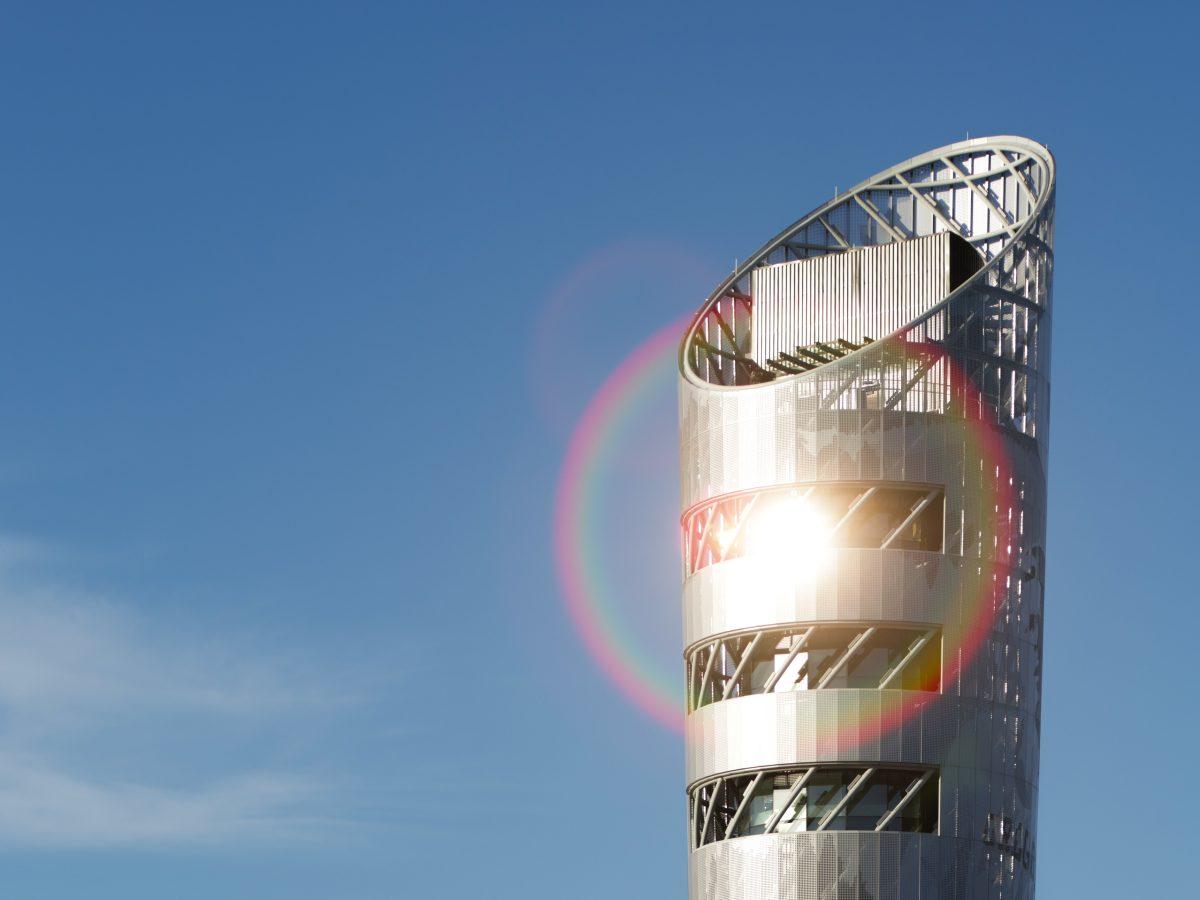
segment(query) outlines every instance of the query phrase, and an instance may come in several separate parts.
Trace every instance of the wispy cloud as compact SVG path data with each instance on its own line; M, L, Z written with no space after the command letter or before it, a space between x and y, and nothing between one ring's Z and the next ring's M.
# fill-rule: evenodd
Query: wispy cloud
M316 819L303 808L319 789L303 780L274 774L244 775L193 788L161 788L143 784L90 780L8 754L0 754L0 841L8 845L112 847L126 845L151 846L183 843L205 845L250 841L274 842L310 839L331 823Z
M320 809L327 786L298 773L236 766L234 753L215 753L201 765L182 757L176 765L145 765L156 744L169 747L181 732L192 735L207 748L220 746L224 731L277 726L336 707L340 699L315 686L318 680L296 663L229 635L179 632L111 601L73 591L25 571L53 552L36 543L0 537L0 842L10 846L96 846L235 843L308 839L333 825Z

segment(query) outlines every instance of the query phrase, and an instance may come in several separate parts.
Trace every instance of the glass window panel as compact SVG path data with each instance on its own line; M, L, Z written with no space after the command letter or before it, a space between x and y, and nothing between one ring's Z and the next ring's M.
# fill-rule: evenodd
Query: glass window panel
M886 774L881 779L881 773L877 770L866 785L862 786L845 807L845 830L873 831L880 820L891 807L889 802L892 798Z
M766 773L760 780L753 774L726 779L718 786L711 784L703 786L696 792L693 810L695 842L697 847L720 840L765 833L768 824L784 804L798 780L806 775L806 768ZM893 810L922 777L923 772L906 769L876 768L865 784L861 784L839 812L825 825L828 830L873 831L881 819ZM844 800L849 789L866 770L862 767L819 767L780 818L775 830L781 833L812 831L831 810ZM936 833L938 826L938 780L935 774L915 793L902 810L892 817L885 830ZM702 834L704 819L711 804L713 808L708 830ZM743 812L731 831L729 826L740 807ZM748 799L746 794L751 784L756 786Z
M766 693L769 682L774 693L814 689L832 665L843 658L850 644L870 626L865 624L853 626L816 626L801 650L791 653L809 629L764 631L742 666L729 698ZM940 692L941 635L914 628L875 626L872 633L827 682L825 688L877 689L890 676L889 688ZM689 660L689 677L697 693L696 708L724 699L724 690L755 635L744 635L722 641L708 679L701 683L710 655L714 652L707 646L699 648ZM906 664L897 672L896 667L907 658ZM916 654L908 658L919 642Z
M776 831L783 833L800 832L808 830L810 823L808 817L808 785L806 784L780 818ZM793 773L789 781L789 789L795 785L796 781L805 774L806 770ZM788 799L786 795L777 797L776 802L781 805Z
M810 685L808 675L808 657L804 650L799 651L789 660L791 650L802 638L804 632L795 632L789 634L780 644L776 651L773 661L774 670L781 672L773 688L777 692L808 689Z
M929 779L913 798L912 797L901 812L892 818L885 830L890 831L898 831L932 833L937 831L938 782L935 776ZM879 773L880 781L888 785L890 810L916 782L922 773L902 770L885 770Z
M905 654L920 634L907 629L877 628L872 635L851 658L846 664L843 686L851 688L877 689L883 679L903 658Z
M941 690L941 634L939 633L929 639L918 653L916 657L907 664L897 680L893 682L894 686L907 690L916 690L937 692Z
M809 497L809 502L814 508L823 522L827 523L829 528L833 527L847 511L852 503L863 492L864 487L852 484L848 485L832 483L817 486Z
M808 830L813 830L821 821L844 797L849 786L864 769L819 769L808 782L806 794ZM845 830L845 810L843 809L825 826L827 830Z
M789 790L801 773L793 772L785 772L767 776L760 780L749 800L748 804L736 826L733 837L745 836L764 833L777 807L785 801Z
M725 779L716 794L715 807L713 811L710 832L707 836L710 841L724 839L734 814L741 802L746 790L753 779L753 775Z
M695 843L698 847L710 841L712 833L711 822L707 832L704 830L707 813L713 799L715 786L710 784L700 788L698 794L698 801L695 816L696 839Z
M906 549L939 552L943 549L943 525L944 503L943 497L938 495L922 512L915 520L900 533L890 546L894 549Z
M851 641L864 630L860 627L848 627L834 626L817 628L801 655L806 657L806 688L814 689L826 672L840 659ZM845 667L828 682L827 687L845 687Z

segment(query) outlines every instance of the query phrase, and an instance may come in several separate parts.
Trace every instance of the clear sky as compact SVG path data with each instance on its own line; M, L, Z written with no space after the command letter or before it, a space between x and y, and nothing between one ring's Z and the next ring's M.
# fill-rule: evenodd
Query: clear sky
M1197 14L1187 4L786 4L775 6L684 4L67 4L7 2L0 11L0 284L0 894L16 898L681 898L685 881L681 742L610 684L570 626L555 578L551 521L556 481L572 426L603 379L644 339L696 305L734 261L834 192L915 153L967 136L1017 132L1047 142L1059 161L1052 476L1039 862L1042 897L1178 896L1194 869L1197 634L1195 340ZM612 567L605 595L649 681L681 681L673 389L665 366L609 440L592 552Z

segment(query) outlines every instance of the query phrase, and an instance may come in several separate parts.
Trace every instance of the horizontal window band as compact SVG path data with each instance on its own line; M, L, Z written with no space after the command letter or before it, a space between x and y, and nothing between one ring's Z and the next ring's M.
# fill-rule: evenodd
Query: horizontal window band
M697 643L686 656L687 708L689 713L715 703L752 695L830 689L891 689L936 692L941 691L942 637L940 628L876 623L829 623L745 631Z
M714 842L756 835L835 831L937 833L940 783L938 769L864 764L848 766L837 764L762 769L719 776L696 785L688 793L690 842L693 850Z
M724 495L693 506L681 517L685 577L713 564L736 558L749 558L774 567L814 568L830 550L845 548L870 549L906 549L942 553L944 546L945 490L941 486L891 482L830 481L776 486Z

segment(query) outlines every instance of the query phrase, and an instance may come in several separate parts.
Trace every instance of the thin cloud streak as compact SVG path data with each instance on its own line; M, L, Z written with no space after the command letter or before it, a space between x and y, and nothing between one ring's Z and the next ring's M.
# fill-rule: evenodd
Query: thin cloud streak
M210 845L236 843L286 843L311 840L333 823L306 815L302 809L321 789L300 779L270 773L237 776L193 789L166 789L135 783L106 783L91 781L25 761L0 755L0 843L33 847L116 847L133 845L145 848L167 845Z
M0 537L0 842L11 847L94 847L233 844L304 841L346 826L324 812L333 799L320 781L290 772L232 770L218 752L198 761L172 758L171 785L154 784L143 772L99 771L129 756L134 759L170 742L184 726L202 736L205 747L221 748L230 731L284 724L334 710L348 701L316 687L319 674L293 660L265 653L245 639L213 633L184 635L113 603L72 591L23 571L30 564L40 572L52 551L31 541Z

